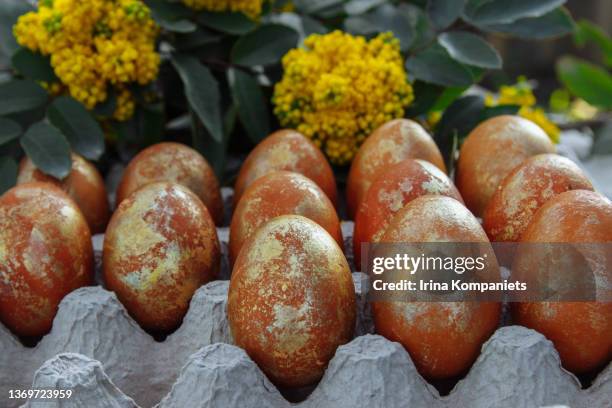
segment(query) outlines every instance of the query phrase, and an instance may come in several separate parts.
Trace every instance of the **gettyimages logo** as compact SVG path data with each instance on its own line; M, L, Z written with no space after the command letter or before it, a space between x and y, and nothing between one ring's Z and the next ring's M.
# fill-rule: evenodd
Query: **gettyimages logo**
M536 301L612 301L612 243L454 243L391 243L365 244L362 248L362 269L368 276L367 286L369 299L373 301Z

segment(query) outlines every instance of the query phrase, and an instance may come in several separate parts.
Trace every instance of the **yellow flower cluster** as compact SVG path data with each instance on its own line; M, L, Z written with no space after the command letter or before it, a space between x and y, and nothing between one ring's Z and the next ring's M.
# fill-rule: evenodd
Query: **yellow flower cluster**
M262 6L265 0L182 0L185 5L196 10L205 10L215 12L223 12L227 11L243 13L252 19L259 17L262 11Z
M369 41L362 37L336 31L325 35L313 34L306 39L303 48L294 49L287 53L283 59L284 74L282 80L276 84L273 100L275 107L274 111L282 126L294 128L310 138L324 150L333 163L341 165L350 162L361 144L372 131L387 121L404 116L404 109L413 101L413 91L404 68L398 40L390 33L381 34Z
M558 143L560 136L560 129L551 121L547 117L545 111L541 108L536 106L536 99L531 87L524 77L519 77L518 82L514 85L504 85L500 87L498 97L496 98L490 95L487 96L485 101L487 106L512 105L520 106L518 113L521 116L532 121L541 127L548 135L554 143Z
M144 85L149 83L157 77L160 59L155 49L155 41L158 29L151 17L149 8L140 0L41 0L37 11L30 12L20 17L14 28L14 34L19 44L41 54L50 56L52 66L61 83L67 88L70 95L91 109L97 104L106 100L110 86L114 88L118 96L115 118L119 120L125 120L132 116L134 108L134 99L128 88L133 83Z

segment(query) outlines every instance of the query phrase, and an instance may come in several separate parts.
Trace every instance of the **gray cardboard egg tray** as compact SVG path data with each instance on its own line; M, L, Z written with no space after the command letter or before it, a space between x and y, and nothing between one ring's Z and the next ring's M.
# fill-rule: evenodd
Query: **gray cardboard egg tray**
M492 407L581 407L612 408L612 364L608 365L587 389L582 389L579 380L561 367L559 357L551 342L535 331L519 326L503 326L484 344L480 355L466 376L445 397L420 376L403 346L375 334L369 307L361 288L365 275L353 272L358 308L355 339L338 349L321 380L314 388L304 392L299 403L287 401L296 397L291 391L280 392L243 350L233 345L226 314L229 271L227 260L228 228L219 228L218 232L224 251L221 279L201 287L192 298L189 310L180 327L163 341L156 341L131 318L113 293L100 286L81 288L66 296L61 303L51 331L32 349L25 346L0 323L0 407L102 407L215 408L238 407L242 408L323 407L337 408ZM8 399L9 389L72 389L71 399L29 400ZM351 262L352 222L342 223L348 257ZM99 282L102 235L94 238Z

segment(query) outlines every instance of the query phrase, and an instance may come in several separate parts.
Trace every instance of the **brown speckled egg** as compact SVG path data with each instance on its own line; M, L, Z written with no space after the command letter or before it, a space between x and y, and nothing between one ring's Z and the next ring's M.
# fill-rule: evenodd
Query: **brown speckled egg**
M555 147L545 132L537 125L529 120L517 116L501 115L487 120L479 125L468 135L461 148L457 167L456 184L468 208L477 216L481 216L487 204L501 182L509 173L526 159L534 155L555 152Z
M426 160L446 173L446 169L443 158L437 146L429 134L416 122L406 119L396 119L385 124L376 130L366 139L353 160L347 182L347 201L348 211L351 218L355 216L361 202L364 198L367 191L381 170L385 170L388 166L398 163L408 158Z
M490 239L497 242L514 242L519 240L521 235L527 227L536 211L548 200L552 197L563 192L576 189L593 190L593 186L581 169L569 159L553 154L542 154L529 158L516 168L504 179L487 206L483 215L483 225Z
M612 357L612 302L534 302L512 303L513 318L515 323L531 328L541 333L553 342L565 368L575 373L584 373L609 363ZM583 190L573 190L552 197L535 214L532 221L521 237L521 242L537 243L612 243L612 203L606 198L595 192ZM561 285L569 280L578 284L582 283L581 277L569 277L577 271L570 263L553 261L564 256L562 252L554 256L555 251L566 252L567 246L544 252L538 245L535 248L519 247L512 273L520 274L524 270L532 270L535 266L540 273L547 273L552 278L559 277ZM592 264L592 270L605 272L600 277L593 280L598 290L607 291L609 300L610 280L609 272L612 265L612 255L608 246L589 247L588 245L583 250ZM550 280L547 284L555 288L555 280ZM585 276L584 281L593 278Z
M296 387L312 384L321 378L327 365L339 346L352 339L356 315L356 302L353 282L347 261L337 243L321 226L303 216L285 215L273 219L258 229L245 243L237 259L231 279L228 302L228 314L231 331L236 345L243 348L276 385Z
M179 325L188 309L189 303L195 291L202 285L214 279L219 270L220 249L215 227L206 207L191 190L179 184L159 182L147 185L123 200L111 219L104 241L103 264L105 281L108 288L116 292L119 299L134 318L145 329L156 331L171 330Z
M283 171L277 171L257 179L252 185L248 187L233 214L230 230L229 250L232 263L237 258L239 251L243 244L254 231L269 220L281 215L301 215L314 221L324 228L336 241L342 249L343 245L342 234L339 220L333 205L327 196L313 181L298 173Z
M333 204L337 206L337 195L335 179L332 169L322 152L307 138L297 131L291 130L280 130L270 135L255 147L248 156L241 167L235 186L234 201L235 207L248 186L252 184L258 178L274 171L283 170L297 172L313 180L326 194Z
M93 252L90 233L86 220L74 201L58 187L50 183L34 182L20 185L6 192L0 199L0 321L17 335L26 336L38 336L44 334L50 330L60 302L70 292L80 287L93 284Z
M463 203L460 194L446 174L427 161L407 159L399 163L392 165L378 173L378 177L374 181L362 201L355 219L355 226L353 238L353 247L356 265L360 265L362 243L377 242L385 231L392 217L408 203L418 197L425 195L443 195L451 197Z
M490 302L406 302L380 301L373 303L373 314L377 332L389 339L401 343L410 355L420 373L426 378L439 379L454 377L467 371L478 356L482 345L497 328L501 313L500 303ZM489 243L488 238L476 218L459 202L453 198L442 196L422 196L412 201L396 214L380 242L410 243L425 242L464 242ZM498 275L499 271L489 244L491 255L487 263L490 275Z
M45 174L38 170L30 159L26 157L21 161L17 180L17 184L21 184L36 181L40 181L52 183L57 185L67 192L80 208L87 221L92 233L95 234L104 232L107 223L110 215L107 193L103 179L95 166L80 156L72 153L72 169L68 176L61 181Z
M223 212L223 204L218 181L214 172L204 157L194 149L182 144L170 142L164 142L146 148L133 158L125 170L117 191L116 203L119 204L133 192L144 185L154 182L166 182L177 183L187 187L200 198L207 208L211 216L217 225L222 224Z

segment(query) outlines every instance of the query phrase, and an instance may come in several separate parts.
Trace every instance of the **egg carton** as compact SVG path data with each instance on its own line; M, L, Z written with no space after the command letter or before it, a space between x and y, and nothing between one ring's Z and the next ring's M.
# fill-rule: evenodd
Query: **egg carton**
M482 352L466 377L457 383L449 395L443 396L420 376L409 356L401 345L376 335L369 307L361 287L367 276L359 272L353 273L357 302L357 317L354 340L338 349L319 384L314 388L293 392L276 388L242 349L233 346L226 313L228 280L217 280L202 287L195 293L181 326L163 341L156 341L133 320L113 293L104 289L100 274L100 262L103 236L95 236L93 242L96 254L98 286L81 288L66 296L61 303L51 331L33 348L27 348L0 323L0 401L9 395L9 390L38 389L73 389L71 399L44 401L7 400L0 405L10 408L22 405L29 407L221 407L305 407L449 407L530 407L553 406L612 408L612 366L608 366L587 390L582 390L578 379L563 369L552 343L539 333L519 326L501 327L482 348ZM230 279L227 252L228 228L218 228L223 253L220 279ZM347 258L352 265L351 239L353 223L342 223ZM287 401L300 397L299 392L310 393L301 403Z
M518 326L500 327L483 347L481 354L466 377L459 382L448 396L443 397L420 376L409 356L400 344L372 334L371 321L360 285L363 275L356 272L354 276L359 310L358 337L338 349L320 382L304 402L296 404L289 403L243 350L233 345L226 316L228 281L215 281L197 290L181 327L163 342L156 342L133 321L114 294L98 286L77 289L62 301L51 332L33 349L24 348L4 327L0 327L0 371L3 375L0 381L0 394L7 396L10 389L72 389L73 393L70 399L26 403L25 407L254 407L355 407L538 407L559 404L571 407L612 407L612 366L608 366L587 390L582 390L579 381L562 367L552 343L535 331ZM23 401L9 400L7 407L17 406Z

